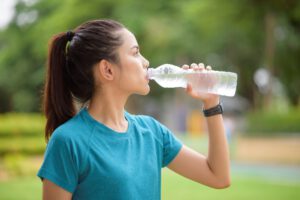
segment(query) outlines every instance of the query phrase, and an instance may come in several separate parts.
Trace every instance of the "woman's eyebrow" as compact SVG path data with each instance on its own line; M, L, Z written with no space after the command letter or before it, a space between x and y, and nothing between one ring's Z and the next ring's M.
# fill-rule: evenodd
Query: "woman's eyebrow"
M132 49L137 48L139 51L139 46L137 45L135 45L130 48Z

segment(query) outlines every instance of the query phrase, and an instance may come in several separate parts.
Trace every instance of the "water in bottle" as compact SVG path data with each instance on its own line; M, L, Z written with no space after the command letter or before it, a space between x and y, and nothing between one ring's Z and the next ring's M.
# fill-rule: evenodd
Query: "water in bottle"
M159 85L165 88L170 88L181 87L186 88L187 84L191 84L193 90L203 93L210 93L227 96L234 96L236 90L237 84L237 74L232 72L217 71L211 70L196 71L192 69L186 70L171 64L164 64L156 68L148 68L148 75L149 79L155 80Z

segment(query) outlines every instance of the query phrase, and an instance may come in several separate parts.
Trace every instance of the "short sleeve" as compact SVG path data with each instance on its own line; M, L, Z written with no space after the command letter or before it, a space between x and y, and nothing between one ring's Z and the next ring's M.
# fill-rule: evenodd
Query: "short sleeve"
M164 167L168 165L176 156L179 152L182 146L182 144L179 140L168 128L161 124L161 129L163 136L163 158L162 167Z
M52 182L66 190L72 193L75 191L77 185L78 179L78 171L76 165L74 161L74 156L71 149L71 144L70 140L59 135L60 133L55 135L53 134L48 143L44 157L43 163L37 175L39 177L42 179L47 179Z

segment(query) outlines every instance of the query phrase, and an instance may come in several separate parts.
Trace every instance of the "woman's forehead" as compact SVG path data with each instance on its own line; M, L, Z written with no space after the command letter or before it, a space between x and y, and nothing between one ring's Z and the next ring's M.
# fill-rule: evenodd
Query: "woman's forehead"
M123 40L123 44L122 46L126 48L138 47L138 43L133 33L132 34L129 30L125 29L124 28L124 32L123 30L121 34L122 35L124 42Z

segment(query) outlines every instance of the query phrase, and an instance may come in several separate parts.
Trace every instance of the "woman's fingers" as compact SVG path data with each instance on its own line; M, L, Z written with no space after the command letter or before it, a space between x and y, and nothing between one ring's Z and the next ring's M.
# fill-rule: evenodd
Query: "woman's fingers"
M205 69L205 65L203 63L199 63L198 66L200 71L201 70Z
M198 69L198 65L195 63L193 63L192 62L191 67L193 70L197 70Z
M186 89L186 90L188 93L192 92L192 88L191 84L188 83Z
M199 70L199 71L204 70L212 70L212 67L209 65L208 64L205 68L205 65L203 63L199 63L198 66L196 63L192 63L190 66L186 64L185 64L181 67L186 70L187 69L192 69L196 71Z
M189 69L189 65L185 64L181 67L184 69Z

